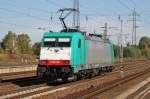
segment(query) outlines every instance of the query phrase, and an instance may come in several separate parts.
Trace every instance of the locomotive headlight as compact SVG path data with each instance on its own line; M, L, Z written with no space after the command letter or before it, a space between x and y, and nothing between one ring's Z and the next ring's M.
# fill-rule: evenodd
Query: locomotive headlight
M70 61L69 60L65 60L64 62L66 65L70 64Z
M46 64L47 63L46 60L39 60L39 64Z

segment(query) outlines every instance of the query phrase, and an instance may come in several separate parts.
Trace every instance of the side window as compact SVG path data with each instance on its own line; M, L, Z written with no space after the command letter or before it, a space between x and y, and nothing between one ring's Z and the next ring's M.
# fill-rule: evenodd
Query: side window
M81 48L81 39L79 39L78 42L78 48Z

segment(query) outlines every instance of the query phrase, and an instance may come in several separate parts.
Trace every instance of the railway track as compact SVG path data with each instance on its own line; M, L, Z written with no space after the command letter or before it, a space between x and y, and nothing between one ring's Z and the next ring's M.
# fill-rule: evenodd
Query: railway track
M10 84L13 82L15 82L19 81L19 82L23 81L23 83L25 79L28 79L29 80L36 77L36 71L25 71L27 72L22 72L8 73L0 74L0 86ZM113 71L119 71L120 67L120 65L124 66L124 70L130 68L128 69L131 69L131 65L133 65L132 69L133 68L136 68L134 65L135 62L131 62L131 63L117 64L116 68L117 69ZM138 63L141 64L141 61L137 61L137 65ZM129 68L128 66L128 64L130 64Z
M32 76L36 76L36 71L26 71L22 72L18 72L6 73L0 74L0 83L2 80L2 82L6 81L13 80L20 78L31 77ZM129 66L126 65L131 64L129 65L134 65L136 62L136 64L141 63L146 61L144 60L136 60L138 61L129 62L121 64L116 64L116 68L117 70L121 67L119 66L124 66L125 68Z
M143 71L129 76L127 76L114 82L110 83L106 85L102 88L98 89L100 88L94 88L96 89L88 90L90 91L84 94L84 96L82 93L82 96L77 96L75 97L80 97L80 99L87 99L92 98L92 97L107 91L117 86L127 82L140 76L150 72L150 68L148 69Z
M24 71L26 72L22 72L8 73L0 74L0 82L4 82L13 80L17 79L21 78L19 79L29 77L36 76L36 71Z
M0 92L1 93L0 95L0 99L3 98L1 99L9 98L13 99L14 98L21 98L19 97L23 98L24 97L26 99L32 98L36 98L41 96L45 96L45 98L49 94L55 93L70 89L70 87L71 89L73 85L75 89L75 86L77 86L81 84L81 85L85 83L87 83L92 80L99 79L103 80L101 79L104 77L109 76L118 75L119 72L119 76L116 77L120 77L120 72L119 68L118 69L110 73L103 75L90 79L83 80L81 81L72 82L65 84L67 83L49 84L47 85L45 81L41 81L41 84L39 79L39 82L37 78L37 82L36 83L36 79L28 79L28 84L26 83L28 85L26 85L22 82L26 82L21 80L20 81L16 81L16 85L18 83L19 86L19 82L21 86L19 88L8 91L2 92ZM149 62L150 64L150 61L144 61L140 62L136 62L136 66L135 63L127 64L129 65L125 64L127 65L124 64L124 68L123 69L125 73L125 71L129 71L129 72L133 70L137 69L141 66L146 66ZM5 86L6 82L4 82L2 86ZM10 84L7 81L8 85ZM65 95L61 96L64 97L65 97ZM57 94L52 95L54 96ZM117 66L119 67L119 65ZM30 85L31 83L31 87ZM1 84L0 86L1 88ZM55 96L54 98L56 98Z
M46 85L48 84L35 85L30 87L26 87L21 89L13 90L6 92L1 93L0 95L0 99L4 99L9 98L14 99L22 97L22 98L26 99L35 98L41 96L46 95L57 92L57 91L61 91L69 88L69 86L75 85L80 83L84 83L90 80L90 79L86 80L83 80L74 82L66 83L61 83L53 84L55 83L50 84ZM110 75L113 73L110 73L106 75Z
M143 69L140 71L138 71L137 70L138 70L136 66L133 68L132 67L133 71L135 69L135 71L134 72L130 69L129 68L125 68L127 69L123 71L125 72L125 71L129 73L130 72L132 72L132 73L128 75L124 75L124 76L118 79L110 81L110 82L103 84L97 85L99 86L94 86L94 84L92 85L91 83L91 87L90 87L87 89L71 94L64 96L66 97L60 98L63 99L88 99L92 98L92 97L102 93L111 89L117 86L127 82L138 77L143 75L149 73L150 71L150 66L146 63L139 66L143 66L144 68L145 69ZM146 67L147 64L149 67L145 68L145 67ZM137 72L135 72L136 71L137 71Z

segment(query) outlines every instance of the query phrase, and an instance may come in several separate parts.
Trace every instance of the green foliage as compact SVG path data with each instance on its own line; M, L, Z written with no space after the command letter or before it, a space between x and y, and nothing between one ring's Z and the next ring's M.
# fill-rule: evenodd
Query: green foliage
M142 57L142 54L140 49L136 47L125 47L124 50L124 57L131 58L138 58Z
M39 56L40 52L40 44L41 43L37 42L32 46L32 49L35 55Z
M16 34L11 31L9 31L5 36L3 40L2 41L2 48L7 52L14 53L15 52L16 40Z
M129 45L126 47L124 47L123 54L124 57L129 58L138 58L142 57L142 55L141 50L137 47L133 47ZM120 55L120 47L115 45L114 48L115 57L119 57Z
M3 52L2 43L1 41L0 43L0 53L2 53Z
M1 61L5 63L8 61L10 62L11 60L11 63L16 61L18 64L18 62L21 63L32 63L35 59L35 55L33 54L31 42L30 37L29 38L28 34L22 34L24 33L17 35L14 33L10 31L9 31L2 40L2 42L0 42L0 63Z
M139 40L139 45L138 46L132 45L131 46L128 42L127 45L128 46L124 47L124 56L125 58L129 58L136 59L146 57L144 58L149 58L150 60L150 38L148 37L141 37L140 42ZM119 55L120 50L119 46L118 46L113 47L115 48L115 56L118 57Z
M114 45L114 55L115 57L119 57L120 55L119 56L120 52L120 47L116 45Z
M139 42L139 48L141 49L142 53L142 55L146 58L150 58L150 38L148 37L142 37Z
M30 42L31 42L30 37L26 34L21 34L17 36L17 43L18 49L21 54L25 54L32 53L31 45Z
M149 58L150 60L150 50L148 49L144 49L142 50L142 54L145 58Z
M142 37L139 42L139 48L142 49L149 49L150 47L150 38L146 37Z
M16 34L11 31L8 31L8 32L5 36L0 45L1 45L0 48L0 52L3 52L3 50L8 53L12 53L25 54L32 54L33 53L32 50L30 42L31 42L30 38L27 34L23 34L23 33L17 36Z
M127 47L131 46L130 45L129 41L127 44Z

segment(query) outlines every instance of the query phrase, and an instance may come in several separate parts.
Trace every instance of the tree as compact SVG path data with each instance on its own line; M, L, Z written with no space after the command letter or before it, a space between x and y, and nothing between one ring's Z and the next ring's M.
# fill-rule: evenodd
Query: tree
M141 50L139 48L135 47L131 47L129 46L128 48L128 46L124 48L124 57L131 58L141 58L142 57Z
M40 44L41 43L37 42L32 46L32 49L35 55L39 56L40 52Z
M130 47L130 43L128 41L127 46L128 47Z
M114 55L115 57L119 57L120 55L120 47L116 45L114 45Z
M16 48L16 42L17 44L16 39L16 34L11 31L7 31L9 32L7 33L2 41L2 48L6 51L11 52L9 53L14 53Z
M0 53L2 53L3 52L2 43L1 41L0 43Z
M31 42L30 37L26 34L20 34L19 36L18 34L17 41L18 49L21 54L28 54L32 53L31 45L30 42Z
M142 55L146 57L146 58L150 58L150 38L146 37L142 37L139 42L139 48L141 49L142 53Z
M146 37L142 37L139 42L139 48L142 49L149 49L150 47L150 38Z

